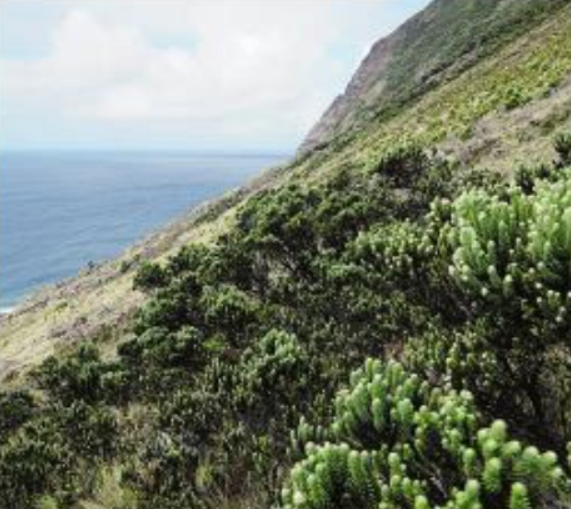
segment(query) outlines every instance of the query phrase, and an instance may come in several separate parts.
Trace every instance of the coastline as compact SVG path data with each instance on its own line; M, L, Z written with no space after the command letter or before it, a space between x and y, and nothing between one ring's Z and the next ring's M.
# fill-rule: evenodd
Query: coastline
M0 307L0 327L5 319L8 318L13 311L14 311L16 306L3 306L5 307Z
M145 301L145 295L133 291L133 279L137 266L144 260L161 261L173 254L184 245L194 242L210 242L226 229L231 221L233 208L243 200L288 178L287 165L280 164L267 168L256 177L243 185L190 208L183 214L151 232L130 246L117 257L101 261L92 267L80 269L77 274L68 278L41 286L26 295L13 306L4 306L0 319L0 382L6 383L24 375L27 370L62 348L68 348L80 341L92 338L108 328L110 324L122 328Z
M5 320L9 318L17 309L20 305L28 296L26 296L19 302L14 304L2 306L0 306L0 328Z

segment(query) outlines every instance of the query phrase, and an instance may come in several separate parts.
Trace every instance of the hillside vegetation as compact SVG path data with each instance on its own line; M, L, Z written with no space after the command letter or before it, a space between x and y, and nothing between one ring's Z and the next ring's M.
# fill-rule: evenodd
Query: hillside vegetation
M365 126L377 118L385 119L399 113L401 108L444 81L454 78L478 61L489 56L504 45L525 33L533 25L539 23L567 4L564 0L438 0L432 2L427 8L410 19L392 34L376 43L348 85L345 93L337 98L309 134L300 151L325 146L350 130Z
M428 34L451 16L459 26L475 18L481 56L403 101L393 101L393 113L364 119L317 150L305 152L263 184L212 207L193 222L184 247L161 249L156 256L138 257L121 277L132 276L138 311L106 327L22 372L0 396L0 508L162 509L279 507L285 509L519 509L568 507L571 503L571 140L567 125L571 109L571 8L558 2L436 1L428 8ZM430 38L445 61L458 58L448 39ZM403 69L417 57L403 53Z

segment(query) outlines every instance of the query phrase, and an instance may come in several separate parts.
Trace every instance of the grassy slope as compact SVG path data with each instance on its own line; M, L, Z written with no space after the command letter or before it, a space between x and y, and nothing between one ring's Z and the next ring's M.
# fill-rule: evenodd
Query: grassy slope
M520 147L524 154L532 137L534 145L538 143L536 136L519 136L520 131L539 128L536 134L546 139L569 119L569 78L571 70L571 34L568 29L571 18L571 8L567 7L560 13L506 47L496 55L483 61L456 79L443 84L389 121L372 123L361 129L353 131L339 138L324 150L299 164L301 172L312 172L317 168L322 172L343 164L369 166L375 163L386 148L404 137L425 146L441 146L453 153L474 142L480 125L495 123L494 133L498 146L505 144L513 148ZM521 109L507 107L515 94L521 98L521 107L528 105L528 109L541 111L539 125L533 125L530 117L516 118ZM503 151L488 167L493 170L500 169L513 160L513 154ZM520 125L517 133L505 133L504 126L510 126L515 122ZM551 154L535 152L535 148L529 152L540 158ZM475 153L466 163L471 164L478 161ZM509 134L517 139L509 139Z
M54 353L67 350L85 338L100 337L112 346L113 340L120 332L124 324L128 324L134 312L143 304L145 297L138 292L133 291L133 277L142 260L163 260L186 244L193 242L208 243L224 230L236 204L255 192L279 181L282 173L278 167L267 172L248 185L187 213L126 251L118 258L101 264L90 270L84 270L78 276L52 286L48 286L29 297L11 314L3 317L0 327L0 380L17 383L21 374Z
M391 35L377 43L362 64L345 92L326 113L323 120L313 129L304 145L312 145L313 141L327 143L335 136L357 126L366 126L374 117L390 115L396 105L408 103L412 98L421 96L442 82L454 79L477 62L496 52L499 48L526 33L533 24L537 25L566 4L560 0L470 0L442 0L432 2L428 7L409 20Z
M495 171L504 171L516 161L544 160L552 157L551 135L571 119L571 10L570 6L457 78L441 85L389 121L375 121L338 139L324 150L313 153L294 161L286 168L268 174L238 192L196 212L192 212L128 251L118 259L105 263L89 272L32 296L20 309L2 323L0 334L0 378L17 378L18 373L84 338L99 334L112 342L114 335L108 333L113 325L129 323L129 318L144 300L144 296L132 291L133 270L139 259L163 259L187 242L210 242L231 223L237 205L259 189L280 184L289 179L320 179L341 166L370 167L388 147L405 136L425 146L436 146L444 153L467 164L481 165ZM128 271L120 270L126 266L133 266Z

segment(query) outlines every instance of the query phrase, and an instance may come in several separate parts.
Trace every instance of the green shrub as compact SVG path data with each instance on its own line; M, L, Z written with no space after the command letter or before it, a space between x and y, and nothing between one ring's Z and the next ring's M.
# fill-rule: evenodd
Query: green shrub
M53 492L63 489L70 480L73 461L73 453L69 448L64 437L53 419L44 417L30 422L23 425L12 438L0 451L0 493L2 493L2 502L6 508L24 508L33 507L33 502L36 496L49 490Z
M558 165L562 166L567 166L571 165L571 133L567 132L560 132L555 138L554 143L554 147L559 157Z
M200 301L200 305L204 312L205 327L210 330L222 334L227 340L230 345L236 345L240 343L248 330L255 327L258 320L259 305L256 300L234 286L228 285L220 285L216 287L206 287Z
M426 167L428 166L429 160L421 147L407 140L406 139L389 146L381 155L375 166L372 168L372 173L381 175L387 177L394 186L400 188L407 187L411 187L412 183L421 176Z
M391 280L398 285L404 285L408 281L412 281L416 284L425 269L431 253L431 246L424 244L422 230L416 225L405 221L373 229L359 235L351 247L351 259L365 266L370 272L382 275L382 277Z
M14 392L0 392L0 444L4 443L12 432L16 430L33 416L35 405L32 397L30 393L23 391L16 391Z
M244 404L259 413L267 413L270 418L277 413L288 414L296 411L304 406L304 402L312 392L311 385L315 380L312 376L312 367L308 357L295 335L276 330L271 330L259 340L255 346L246 350L243 355L241 381Z
M116 451L117 425L115 416L109 407L102 405L89 405L80 400L67 407L57 406L52 410L69 444L70 449L78 456L91 459L112 457Z
M571 259L571 181L564 180L554 183L538 182L534 195L526 195L516 188L512 189L506 200L479 190L465 193L454 202L450 226L442 231L442 238L451 251L450 274L460 287L472 298L474 303L481 302L515 307L525 320L538 315L559 325L568 322L570 307L570 290L569 266Z
M185 367L190 370L196 369L202 366L206 360L205 341L200 331L191 326L186 326L175 332L171 332L164 328L158 327L152 327L148 329L140 336L120 346L120 354L125 361L134 364L139 368L178 367Z
M541 451L510 438L504 421L494 421L490 427L479 427L479 417L470 394L432 386L415 375L407 373L399 363L391 362L384 365L377 361L368 360L364 367L353 375L350 389L339 394L336 403L336 415L331 428L336 437L334 443L306 443L306 457L293 467L281 493L282 507L309 509L367 507L371 508L418 507L474 508L479 507L519 507L568 500L569 482L554 453Z
M139 290L148 291L154 290L163 287L167 284L167 277L165 271L160 265L151 262L145 261L138 270L134 279L134 287Z
M98 401L104 397L102 382L102 377L108 371L109 366L101 360L99 351L93 344L86 344L79 347L74 356L53 356L44 361L34 373L34 377L40 388L49 392L51 396L67 405L79 400L90 402Z
M96 482L91 473L110 465L122 464L121 485L136 493L140 508L202 507L212 502L268 506L290 460L298 462L285 484L282 504L303 508L504 508L561 506L569 502L566 481L554 456L524 447L523 441L563 454L571 433L569 358L569 174L557 164L519 170L511 186L484 172L456 168L405 142L385 152L372 174L350 160L335 176L318 173L305 188L292 172L290 186L262 191L239 209L228 230L210 246L186 246L163 265L143 268L139 283L151 292L119 344L118 358L89 344L48 359L29 381L38 394L32 405L25 399L0 400L9 410L0 419L6 439L0 445L0 456L22 462L14 475L0 480L0 498L31 508L34 499L69 507L91 498ZM58 450L26 449L24 443L39 425L43 440L51 436ZM43 466L27 496L13 488L33 468L36 456ZM353 376L349 390L340 392L334 405L328 405L353 366L368 357L377 358ZM93 339L108 347L104 336ZM509 423L510 435L499 417Z

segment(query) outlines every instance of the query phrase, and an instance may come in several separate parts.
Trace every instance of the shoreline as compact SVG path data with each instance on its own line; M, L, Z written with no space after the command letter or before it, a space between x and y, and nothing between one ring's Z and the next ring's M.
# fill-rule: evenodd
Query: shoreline
M0 307L0 325L1 325L3 321L11 316L16 310L18 306L18 304L14 304L16 305L4 306Z
M227 227L228 213L239 203L250 196L272 187L288 177L287 165L275 165L266 169L243 185L227 191L219 196L190 207L180 215L148 233L139 240L131 244L116 257L104 260L67 278L38 287L11 306L5 305L3 310L9 310L9 314L0 314L0 348L3 361L0 365L0 383L10 378L13 382L29 369L57 351L64 345L68 346L93 337L110 325L121 327L129 321L134 314L145 302L144 294L133 290L133 277L139 263L144 260L161 261L175 253L183 246L193 242L207 242L217 236Z

